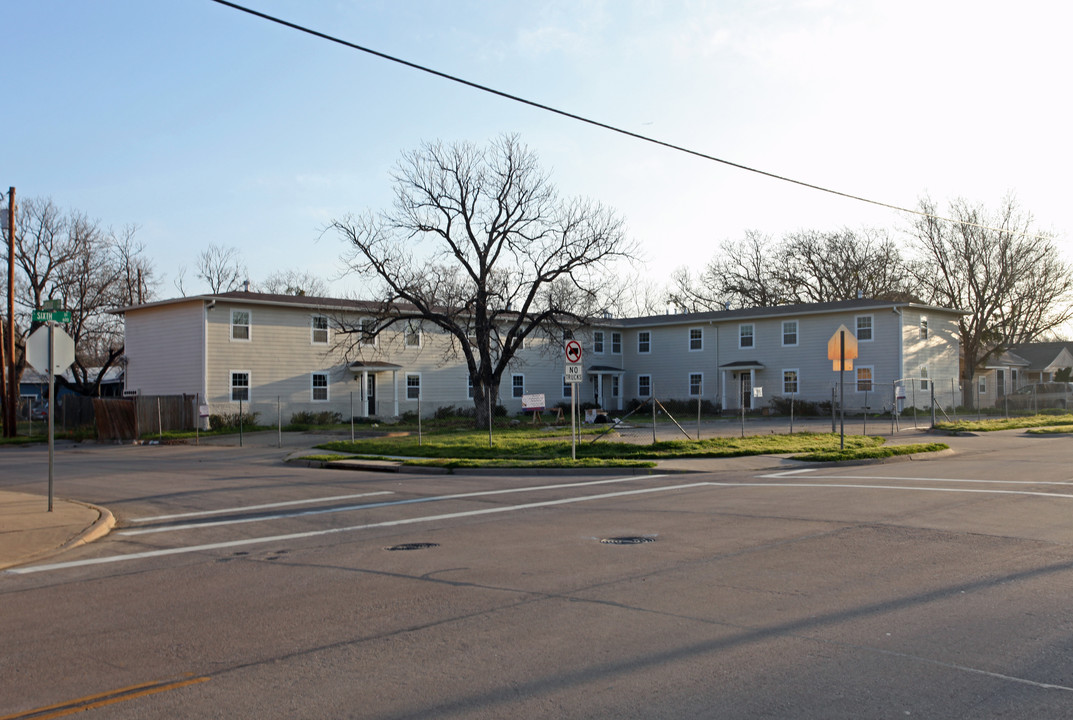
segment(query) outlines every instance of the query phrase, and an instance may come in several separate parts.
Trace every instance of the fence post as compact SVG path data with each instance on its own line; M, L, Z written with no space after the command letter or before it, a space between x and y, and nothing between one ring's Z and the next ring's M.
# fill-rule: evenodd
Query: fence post
M837 423L836 400L836 389L834 385L832 385L831 392L831 409L832 435L837 431Z
M244 446L243 445L243 401L240 395L239 404L239 433L240 447Z
M281 408L281 397L277 394L277 417L278 439L278 447L282 449L282 431Z
M980 384L978 379L974 378L974 382L976 386L976 395L977 417L978 423L982 418L981 402L980 391Z
M353 391L350 391L350 428L351 442L354 442L355 438L354 425L354 404L353 406L354 395Z
M897 414L897 381L892 381L892 393L891 416L891 434L895 434L895 426Z
M654 445L657 442L656 433L656 406L654 390L649 399L651 403L652 409L652 441Z
M933 380L929 384L931 404L931 428L934 429L936 423L935 402L935 385Z
M913 407L914 425L914 429L916 429L918 424L917 413L916 388L916 383L914 378L912 395Z
M157 396L157 402L158 428L158 439L162 440L162 419L161 404L161 400L160 396Z
M488 423L489 445L490 450L493 446L492 429L492 411L491 396L490 391L486 393L488 412ZM572 388L572 397L575 393L575 388Z
M864 403L864 412L863 435L867 437L867 428L868 402L868 394L869 392L866 388L865 392Z
M955 385L954 383L954 379L952 376L951 381L951 395L954 414L954 421L958 423L958 416L957 411L958 405Z
M419 391L417 401L417 412L418 434L419 447L423 445L422 426L422 419L420 389Z
M796 394L796 390L794 393L791 393L790 408L790 434L793 435L794 415L794 403Z

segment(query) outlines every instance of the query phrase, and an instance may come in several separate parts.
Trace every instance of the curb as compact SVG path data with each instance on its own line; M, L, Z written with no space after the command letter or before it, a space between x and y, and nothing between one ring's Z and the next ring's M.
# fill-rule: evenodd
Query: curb
M68 502L94 510L98 513L98 518L88 527L83 530L76 536L56 547L38 551L11 562L0 564L0 571L40 561L100 539L109 534L116 524L116 520L112 512L106 508L88 503L72 500L65 500Z

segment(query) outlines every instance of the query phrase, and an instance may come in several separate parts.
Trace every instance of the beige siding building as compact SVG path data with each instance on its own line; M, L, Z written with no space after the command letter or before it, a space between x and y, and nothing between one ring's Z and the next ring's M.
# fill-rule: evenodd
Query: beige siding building
M373 305L354 301L235 292L170 300L120 309L126 321L126 391L147 394L194 394L214 413L236 412L240 403L268 419L280 412L284 421L297 412L331 410L348 416L391 418L410 411L428 415L443 406L472 407L472 391L466 366L453 337L419 321L396 326L366 343L339 330L370 318ZM583 346L584 381L578 387L578 400L616 413L652 396L665 400L706 400L726 410L758 409L778 398L828 402L840 378L827 356L828 340L843 326L856 338L860 354L844 377L846 409L889 407L900 392L904 403L923 407L932 390L944 405L958 392L958 310L859 299L830 303L602 320L574 333ZM498 401L512 414L523 410L523 396L542 395L547 408L569 401L572 387L564 382L563 337L530 336L502 379Z

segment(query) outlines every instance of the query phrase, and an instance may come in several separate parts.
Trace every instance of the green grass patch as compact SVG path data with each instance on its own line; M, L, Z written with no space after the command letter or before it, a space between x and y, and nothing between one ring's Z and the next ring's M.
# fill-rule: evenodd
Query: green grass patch
M568 430L565 438L560 431L528 431L495 434L490 443L487 434L470 431L444 432L424 437L419 445L417 436L373 438L329 442L317 447L325 450L366 455L463 460L534 461L570 459L571 449ZM728 457L771 454L795 454L825 451L839 448L838 434L797 433L792 435L758 435L741 438L726 437L700 440L677 440L638 444L605 439L594 443L584 440L576 446L577 459L622 460L649 460L697 457ZM883 438L853 435L845 438L847 450L878 447L884 442Z
M1041 435L1050 434L1064 434L1073 433L1073 424L1068 424L1066 425L1062 425L1047 427L1041 427L1029 429L1027 432L1030 434L1037 434Z
M930 452L936 452L949 449L949 446L943 443L928 443L926 444L917 444L888 446L812 452L796 456L795 459L807 461L821 461L825 462L867 459L879 459L902 455Z
M956 432L983 432L1044 427L1065 426L1073 425L1073 414L1042 414L1010 418L1002 418L974 421L944 422L935 424L937 429Z

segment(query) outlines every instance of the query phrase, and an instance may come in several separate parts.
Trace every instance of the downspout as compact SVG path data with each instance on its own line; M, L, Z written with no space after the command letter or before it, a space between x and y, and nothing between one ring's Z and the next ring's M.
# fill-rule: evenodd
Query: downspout
M897 306L893 306L892 311L898 316L899 320L898 330L899 332L898 336L899 340L898 345L898 377L893 379L900 380L906 376L904 365L904 331L903 327L904 319L902 311Z

